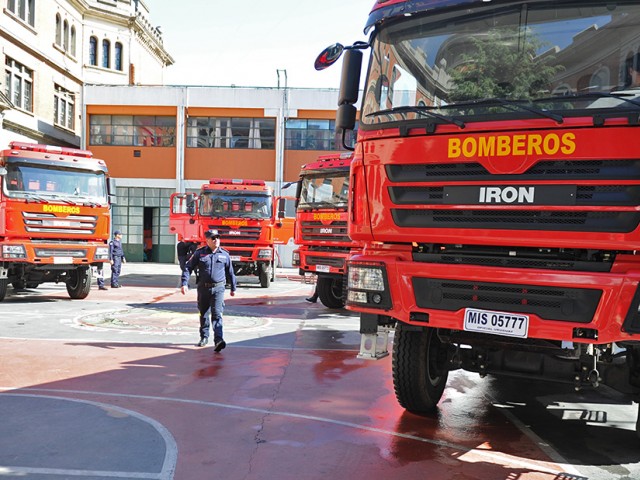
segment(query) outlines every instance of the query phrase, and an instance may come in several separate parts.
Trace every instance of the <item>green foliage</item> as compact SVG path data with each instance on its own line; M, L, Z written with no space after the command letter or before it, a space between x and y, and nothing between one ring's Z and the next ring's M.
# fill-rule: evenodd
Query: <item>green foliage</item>
M554 59L553 55L545 55L544 60L538 60L536 57L542 46L542 42L528 31L526 35L513 28L495 29L482 37L478 36L471 37L473 54L469 53L461 54L450 72L451 78L450 101L464 101L496 97L514 99L530 99L543 94L548 94L549 87L555 74L564 68L559 65L551 65Z

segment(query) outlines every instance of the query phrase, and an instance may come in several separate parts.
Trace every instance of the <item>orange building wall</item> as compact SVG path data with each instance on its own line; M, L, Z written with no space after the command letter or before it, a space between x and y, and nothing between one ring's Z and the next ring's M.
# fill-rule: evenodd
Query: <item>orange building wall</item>
M114 177L132 178L176 179L176 147L115 146L111 145L92 145L88 144L86 148L93 152L94 157L105 160L110 175ZM89 105L87 108L86 131L89 132L89 115L159 115L176 116L177 107L155 106L135 106ZM140 151L140 157L134 156L134 151Z
M275 181L275 150L237 149L205 148L187 148L185 155L185 179L189 180L198 179L209 179L214 177L227 178L260 179L271 181Z

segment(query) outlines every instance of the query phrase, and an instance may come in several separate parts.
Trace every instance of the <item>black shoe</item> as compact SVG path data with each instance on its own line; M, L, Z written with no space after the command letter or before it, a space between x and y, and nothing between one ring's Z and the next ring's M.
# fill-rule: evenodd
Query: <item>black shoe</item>
M219 352L222 350L226 347L226 342L223 340L221 340L217 342L216 341L214 350L215 352Z
M309 297L305 299L307 301L311 303L315 303L317 302L317 298L313 297Z
M208 342L208 338L201 338L199 342L197 344L198 347L202 347L206 346Z
M99 289L100 290L109 290L104 286L100 286Z
M118 284L114 285L111 285L111 288L120 288L122 287Z

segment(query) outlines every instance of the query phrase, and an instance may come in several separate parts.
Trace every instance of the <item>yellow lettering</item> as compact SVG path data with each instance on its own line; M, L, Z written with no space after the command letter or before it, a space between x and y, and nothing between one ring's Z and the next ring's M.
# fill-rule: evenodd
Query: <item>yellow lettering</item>
M552 155L557 153L560 147L560 141L558 135L554 134L548 134L544 139L543 145L544 153L548 155Z
M465 157L469 158L475 156L477 151L477 144L475 139L470 137L470 138L465 139L462 146L462 152Z
M448 158L458 158L461 154L461 140L458 138L451 138L450 140L449 138Z
M492 136L490 137L479 137L479 144L478 155L482 157L487 157L495 155L495 144L496 138Z
M565 133L562 137L562 145L561 149L562 153L567 154L572 154L576 151L575 137L575 133Z
M520 156L525 155L525 147L527 136L525 135L514 135L513 140L513 144L512 151L513 155L516 155Z
M542 154L541 146L542 142L542 136L537 134L529 135L528 142L527 154L530 155L534 154L538 155Z
M505 156L510 155L511 137L507 136L497 136L497 156Z

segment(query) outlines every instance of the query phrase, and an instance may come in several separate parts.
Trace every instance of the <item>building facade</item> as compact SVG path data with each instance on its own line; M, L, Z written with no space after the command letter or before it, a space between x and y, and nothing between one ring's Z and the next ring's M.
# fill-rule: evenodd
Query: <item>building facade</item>
M123 231L127 258L138 261L174 262L176 236L169 233L169 196L175 192L196 192L212 178L264 179L278 195L295 196L295 185L283 189L284 184L297 181L301 166L322 155L342 150L341 139L335 135L335 117L338 95L337 89L260 88L181 86L120 86L86 85L85 90L85 122L84 147L106 161L111 175L117 179L118 188L117 203L113 210L114 227ZM282 247L279 255L285 265L290 261L290 249Z
M84 83L96 83L120 85L147 84L162 84L165 68L173 63L173 59L164 49L160 32L149 23L149 9L143 0L0 0L0 54L4 68L1 90L5 98L2 108L0 130L0 145L4 147L11 141L22 141L72 147L81 146L83 90Z

